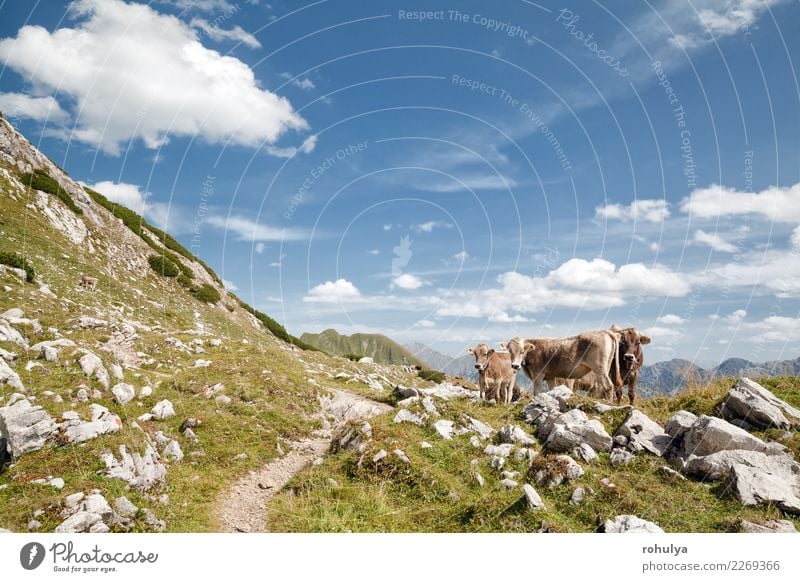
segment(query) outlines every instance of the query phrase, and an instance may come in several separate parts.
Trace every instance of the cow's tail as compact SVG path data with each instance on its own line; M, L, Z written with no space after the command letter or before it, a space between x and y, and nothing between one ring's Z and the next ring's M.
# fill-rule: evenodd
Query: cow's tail
M610 334L612 339L613 351L612 367L613 371L613 375L612 380L615 386L621 388L623 384L623 380L621 374L619 358L619 346L620 338L618 334L611 332Z

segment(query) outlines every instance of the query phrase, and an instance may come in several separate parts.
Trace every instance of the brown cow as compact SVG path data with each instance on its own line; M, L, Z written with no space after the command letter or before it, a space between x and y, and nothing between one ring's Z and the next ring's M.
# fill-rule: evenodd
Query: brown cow
M644 363L644 354L641 346L652 343L650 337L640 334L635 327L631 327L623 329L613 324L611 331L620 335L619 347L619 355L617 359L620 371L621 382L615 385L615 399L617 404L621 404L622 390L624 386L628 387L629 404L634 404L639 373Z
M511 366L511 360L509 354L504 352L499 352L480 342L475 348L468 348L467 352L475 356L476 360L475 368L478 369L480 397L489 400L492 395L497 402L511 403L513 397L516 372Z
M611 391L615 385L622 382L616 376L613 382L609 375L609 370L619 371L618 364L612 368L613 363L618 357L619 334L608 330L586 332L568 338L549 338L527 339L516 337L501 345L507 348L510 354L512 368L517 370L521 369L534 384L534 395L541 391L542 382L547 381L551 387L553 378L577 379L582 377L591 371L595 373L605 391Z

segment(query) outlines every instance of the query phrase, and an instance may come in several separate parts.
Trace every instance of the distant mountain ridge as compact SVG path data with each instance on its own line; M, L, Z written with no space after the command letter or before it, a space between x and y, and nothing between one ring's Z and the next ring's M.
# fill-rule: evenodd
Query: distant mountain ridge
M357 333L349 336L340 334L335 329L327 329L318 334L310 333L302 334L301 341L318 348L328 353L343 356L349 354L372 357L377 363L417 365L425 367L429 367L424 361L416 357L400 344L381 334L369 334Z

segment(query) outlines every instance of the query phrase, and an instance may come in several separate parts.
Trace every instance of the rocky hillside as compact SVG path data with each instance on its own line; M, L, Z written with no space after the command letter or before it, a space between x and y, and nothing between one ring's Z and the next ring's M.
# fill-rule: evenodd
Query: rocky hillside
M525 401L499 407L480 402L470 381L426 381L405 366L353 361L310 348L270 319L225 291L212 271L170 237L76 183L5 123L0 125L0 529L45 532L202 531L769 531L795 529L800 508L800 467L791 456L800 450L797 427L800 390L797 378L765 379L762 387L745 380L727 379L642 401L639 408L615 407L558 389ZM366 340L347 349L361 356L372 345ZM386 359L410 363L399 349Z
M421 360L413 355L400 344L381 334L364 334L358 333L348 336L340 334L335 329L328 329L318 334L308 333L301 334L300 340L310 345L318 348L328 353L342 356L363 357L371 357L378 363L402 365L418 365L428 367Z

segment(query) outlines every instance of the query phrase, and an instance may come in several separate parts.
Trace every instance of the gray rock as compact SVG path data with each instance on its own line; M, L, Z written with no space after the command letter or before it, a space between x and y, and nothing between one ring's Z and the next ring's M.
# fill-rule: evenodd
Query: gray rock
M421 441L420 444L420 448L423 449L429 449L433 448L433 445L432 445L426 441Z
M153 392L153 388L148 385L144 385L140 390L139 394L139 398L142 399L151 396Z
M515 443L524 446L534 445L537 442L531 436L518 426L513 424L506 424L499 430L499 436L502 443Z
M377 463L387 457L388 455L387 451L383 449L381 449L373 456L372 461L373 463Z
M666 465L662 465L664 466L659 467L659 471L669 478L686 481L686 477L674 469Z
M679 439L683 437L686 432L690 429L697 420L697 416L690 412L682 410L673 415L667 422L665 426L665 431L667 434L675 439Z
M404 399L411 398L419 396L419 392L414 388L406 387L399 385L395 387L395 392L399 399Z
M117 363L115 363L110 366L111 372L114 378L120 381L124 381L124 376L122 367Z
M758 468L764 468L768 466L769 462L768 456L762 452L746 450L725 450L702 456L691 455L683 461L682 471L692 477L709 480L720 480L729 476L730 470L734 465L741 464Z
M69 517L55 528L54 533L79 533L88 531L95 524L101 521L101 516L97 514L86 511L79 511Z
M129 402L132 401L135 396L135 389L131 384L119 383L112 388L112 393L116 402L123 406Z
M433 423L432 427L437 434L442 438L446 440L451 440L453 436L454 429L454 425L453 421L441 419Z
M25 388L18 374L6 362L4 358L0 358L0 384L4 383L9 385L14 389L21 392L26 392Z
M485 447L483 452L487 455L492 456L497 456L507 458L511 453L514 446L506 442L505 444L495 445L490 444Z
M91 414L91 421L85 421L75 417L78 415L62 416L64 420L60 427L66 439L70 442L80 443L93 439L101 435L118 432L122 426L122 421L118 416L112 413L107 408L95 403L90 404Z
M57 362L59 357L58 350L53 347L45 346L42 350L42 354L44 358L47 362Z
M430 396L427 396L422 399L422 405L425 410L430 414L435 417L441 416L437 409L434 402Z
M175 416L175 411L173 405L169 400L166 399L159 402L153 407L152 412L154 418L158 420L164 420Z
M476 435L471 435L470 438L470 444L475 448L479 448L482 446L482 442L480 438Z
M185 457L179 443L175 440L171 440L165 447L163 452L165 457L169 458L177 462L181 461Z
M770 520L762 524L758 524L746 520L742 520L740 525L743 532L750 533L798 533L797 530L792 522L787 520Z
M165 521L158 519L152 511L148 508L143 508L141 511L142 516L142 520L147 526L156 531L161 532L166 529L166 525Z
M664 530L654 523L649 521L644 520L634 515L621 515L612 520L608 520L604 523L603 530L606 533L664 533Z
M613 437L613 445L616 446L625 447L628 443L628 438L625 436L618 434Z
M406 409L399 409L393 420L394 423L397 424L404 422L410 422L417 425L423 425L423 419L418 415L411 412Z
M481 474L479 473L475 473L474 477L479 486L482 487L485 485L485 480Z
M800 411L777 397L759 384L747 378L739 378L729 392L723 402L720 411L722 417L732 422L736 420L743 421L758 429L764 429L774 427L786 429L796 426L800 426Z
M598 420L588 418L584 412L578 409L574 409L550 418L540 426L539 437L545 439L544 449L553 452L565 452L570 451L584 442L588 444L596 451L607 451L611 449L612 439L603 426Z
M94 524L89 528L89 533L106 533L110 532L110 528L106 524L102 522L98 522Z
M55 477L50 479L47 483L47 484L56 489L59 490L63 489L65 485L64 479L59 477Z
M114 503L114 509L120 517L131 519L135 517L138 511L138 508L124 496L123 496L116 499Z
M500 470L504 466L505 462L505 458L498 456L493 456L490 460L490 465L493 469Z
M88 316L79 316L75 321L76 327L84 329L92 329L103 328L108 326L108 322L100 319Z
M27 527L28 531L35 531L39 529L42 525L41 522L35 519L32 519L28 522Z
M118 461L111 452L103 454L100 458L106 466L109 477L122 479L132 487L141 490L151 490L154 486L163 484L166 477L166 466L160 462L159 453L149 444L145 447L145 452L141 455L137 453L129 454L125 445L119 447L120 458Z
M393 451L393 454L402 462L406 464L411 464L411 462L408 456L402 450L398 448Z
M560 485L566 481L571 481L580 478L584 473L583 469L570 457L566 455L560 455L547 462L540 468L535 471L533 475L537 484L552 489Z
M6 321L0 319L0 341L10 342L27 348L28 344L27 340L13 327Z
M359 365L360 364L373 364L375 360L371 357L363 357L358 360Z
M629 439L626 445L629 450L635 453L646 451L661 456L667 449L672 439L658 424L637 409L632 409L626 419L616 433Z
M466 415L465 424L466 428L477 433L481 438L486 438L490 437L494 430L491 426L476 419Z
M586 443L582 443L575 449L574 454L583 461L587 463L593 463L597 458L597 454L591 446Z
M517 479L520 475L519 471L511 471L505 470L507 471L502 471L501 476L501 478L506 479Z
M85 402L89 400L89 395L88 391L84 388L79 388L76 393L76 400L79 402Z
M778 449L773 445L771 446L746 431L731 424L723 419L702 415L694 422L689 430L684 433L681 451L681 456L685 458L691 455L703 456L723 450L750 450L768 453L775 453Z
M633 454L626 450L621 448L616 448L612 450L610 457L610 464L613 466L623 466L629 464L635 458Z
M79 492L69 495L65 498L65 505L68 510L74 510L83 500L85 498L85 494L82 492Z
M518 482L514 480L506 478L501 480L500 483L506 487L506 488L511 489L515 488L518 486Z
M217 395L215 398L215 402L219 404L226 405L231 404L232 400L229 396L225 395Z
M741 463L733 465L730 470L729 479L729 486L733 496L746 506L752 506L764 503L770 503L789 514L800 515L800 466L787 455L764 456L762 465L756 467Z
M26 453L41 449L51 437L55 435L57 426L53 418L40 406L35 406L19 394L17 399L12 403L4 407L0 407L0 456L6 450L14 459Z
M569 505L576 506L580 505L585 497L585 490L582 486L577 486L574 490L570 498Z
M101 358L92 352L85 350L81 350L85 354L79 358L78 363L85 374L90 377L94 377L103 387L104 389L108 389L110 384L110 379L109 374L102 362Z

